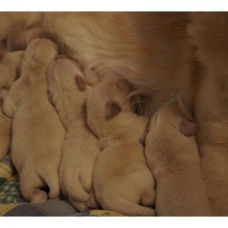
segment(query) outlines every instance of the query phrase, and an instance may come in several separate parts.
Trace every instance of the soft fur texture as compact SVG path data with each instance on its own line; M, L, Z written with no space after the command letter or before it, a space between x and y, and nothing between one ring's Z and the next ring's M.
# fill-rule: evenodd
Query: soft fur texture
M129 92L128 88L123 81L115 82L102 82L92 90L87 99L87 120L90 127L99 139L99 144L102 150L98 156L95 164L93 176L93 185L96 199L103 209L112 210L127 215L155 215L154 209L142 206L152 206L155 198L155 189L153 177L149 169L146 164L143 145L139 141L145 130L148 120L143 116L138 116L132 112L130 106L124 102Z
M52 103L55 107L66 130L66 134L62 152L62 158L60 168L60 183L63 194L63 196L68 198L73 205L80 211L84 211L91 187L92 183L92 176L95 160L100 150L97 144L98 140L92 133L88 127L86 121L86 114L85 101L90 90L90 86L86 86L84 77L77 63L73 60L65 58L60 58L51 64L48 69L47 75L49 96Z
M24 52L22 51L18 51L16 52L6 53L0 63L0 89L3 88L9 89L11 85L16 79L18 77L17 70L19 63ZM11 133L11 119L6 117L3 113L2 110L2 106L1 104L0 111L0 160L2 160L9 150L10 149ZM0 96L1 98L1 93Z
M76 59L83 68L88 83L94 85L108 76L120 75L126 79L138 90L139 100L143 102L143 112L151 116L158 107L168 103L176 104L188 118L194 117L198 127L196 137L199 148L204 182L214 215L228 215L228 200L227 139L227 112L226 80L227 37L227 13L188 13L174 12L170 13L152 12L144 13L132 12L88 12L51 12L34 12L30 13L26 12L0 12L0 40L5 39L15 31L41 25L50 32L59 46L62 53L67 54ZM189 42L189 33L191 37L193 42Z
M20 180L20 188L22 193L26 200L37 203L46 201L48 197L52 199L59 197L60 193L58 171L60 163L62 145L65 135L65 131L53 106L49 103L46 92L47 88L46 75L47 66L53 61L58 51L57 45L51 41L46 39L37 39L30 42L23 56L21 66L21 77L13 84L8 92L2 89L1 94L3 98L3 108L4 112L7 116L12 118L12 135L11 152L12 160L19 174ZM50 192L48 194L41 188L48 187Z
M228 123L227 119L228 113L228 51L228 13L203 13L199 14L193 14L192 16L194 23L187 28L192 38L192 41L198 49L197 53L197 58L200 62L202 66L202 71L198 86L198 90L195 102L195 118L198 126L197 137L197 141L199 145L199 150L201 158L202 175L206 186L208 196L213 210L213 214L227 216L228 214Z
M151 119L149 130L145 142L145 151L148 165L150 168L154 176L156 184L156 197L155 210L157 215L162 216L207 216L212 215L209 203L201 175L200 164L200 158L198 152L198 147L195 141L194 135L196 131L196 126L192 123L174 106L166 106L158 109Z

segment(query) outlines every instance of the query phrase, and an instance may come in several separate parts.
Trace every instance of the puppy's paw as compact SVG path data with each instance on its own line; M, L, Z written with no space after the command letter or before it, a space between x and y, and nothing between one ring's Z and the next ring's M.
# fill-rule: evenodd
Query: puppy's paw
M47 201L48 197L47 193L44 191L37 189L33 189L32 192L32 196L31 203L42 203Z

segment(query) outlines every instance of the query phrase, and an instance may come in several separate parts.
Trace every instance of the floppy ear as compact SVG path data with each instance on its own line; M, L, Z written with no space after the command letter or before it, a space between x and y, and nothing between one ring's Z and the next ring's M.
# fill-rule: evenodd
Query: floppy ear
M106 117L111 118L116 116L121 110L120 106L118 102L113 101L109 100L111 101L107 101L106 106Z
M181 121L179 128L180 132L184 135L189 137L190 136L194 135L196 132L196 124L191 122L183 121Z
M79 75L76 75L75 78L76 85L77 85L79 89L84 90L86 89L86 84L84 78Z

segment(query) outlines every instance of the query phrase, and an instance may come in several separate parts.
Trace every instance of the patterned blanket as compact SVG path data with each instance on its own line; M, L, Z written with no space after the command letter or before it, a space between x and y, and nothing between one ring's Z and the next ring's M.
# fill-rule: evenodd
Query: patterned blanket
M19 184L19 178L10 158L10 154L7 154L5 158L0 162L0 216L123 216L120 214L115 212L103 210L92 210L89 212L80 213L72 206L68 200L50 200L44 203L30 203L26 202L22 195L20 191Z

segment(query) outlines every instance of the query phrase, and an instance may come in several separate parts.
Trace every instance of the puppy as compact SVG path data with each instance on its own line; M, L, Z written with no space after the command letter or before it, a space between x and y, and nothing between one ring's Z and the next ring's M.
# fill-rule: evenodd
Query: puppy
M62 146L65 134L65 131L53 106L49 103L46 92L47 88L46 75L46 71L48 66L54 59L58 52L58 46L50 40L46 39L35 39L29 43L21 61L20 68L21 76L11 87L9 91L1 89L1 96L3 99L3 108L4 112L7 116L12 118L12 137L11 152L12 160L19 174L20 180L20 189L25 199L34 203L45 202L48 198L53 199L57 198L60 194L60 189L58 171L60 163ZM48 194L42 189L46 187L50 188Z
M154 205L155 193L155 189L153 177L149 169L146 164L143 145L139 141L143 134L147 123L147 118L142 116L138 116L131 111L130 105L124 102L129 92L129 89L124 81L102 82L92 90L87 99L87 121L90 127L99 139L99 144L102 151L98 156L95 164L93 176L93 184L96 199L103 209L116 211L125 215L155 215L154 209L147 207ZM88 202L89 207L92 202ZM139 205L140 203L144 206Z
M228 14L224 12L215 13L193 13L192 16L193 23L188 27L188 31L191 37L191 40L197 49L196 56L201 65L201 73L198 84L195 102L195 117L198 128L196 136L197 142L199 145L199 150L201 159L202 175L206 186L206 190L215 216L228 216L228 129L228 123L227 119L228 113L228 86L227 82L228 76L228 65L227 67L228 57L227 53L228 47L228 32L226 28L228 27Z
M200 163L200 157L198 153L198 148L193 135L196 131L196 125L188 121L188 120L180 111L177 107L174 106L160 107L153 116L151 120L148 133L145 142L145 152L148 166L149 166L154 176L156 184L156 195L155 210L157 215L162 216L188 216L192 215L197 216L202 216L211 215L209 202L207 198L204 184L201 176Z
M16 79L18 77L17 72L17 65L18 67L20 61L23 54L23 51L16 51L18 52L6 53L4 56L1 62L0 63L0 88L5 88L9 89L11 85ZM2 112L2 105L0 105L0 160L2 160L9 150L10 149L11 133L11 119L6 117Z
M51 103L55 106L66 132L62 153L62 158L60 168L60 183L63 194L64 197L68 197L69 201L80 211L84 211L91 187L92 183L92 176L95 160L100 150L97 144L98 140L92 133L88 127L86 121L86 111L85 104L86 98L90 89L85 83L84 77L77 63L73 60L65 58L60 58L52 63L49 67L47 72L48 90Z

